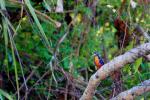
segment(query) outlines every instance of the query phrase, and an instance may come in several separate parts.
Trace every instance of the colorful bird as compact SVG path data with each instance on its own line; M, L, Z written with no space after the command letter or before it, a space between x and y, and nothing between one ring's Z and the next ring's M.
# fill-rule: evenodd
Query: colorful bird
M111 73L111 77L114 83L114 88L113 86L112 94L109 96L111 97L115 96L121 92L122 91L122 87L121 74L120 70L116 71L115 71ZM96 70L100 69L104 64L104 62L99 53L98 52L94 52L94 61Z
M104 61L103 60L98 52L94 52L94 61L96 68L97 71L99 68L102 68L100 67L104 65Z

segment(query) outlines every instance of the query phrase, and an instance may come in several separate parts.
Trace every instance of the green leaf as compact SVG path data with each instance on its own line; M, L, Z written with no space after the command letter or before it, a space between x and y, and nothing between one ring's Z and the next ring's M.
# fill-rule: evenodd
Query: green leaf
M49 49L50 47L50 45L47 37L40 23L34 10L34 9L30 3L30 1L29 0L25 0L25 4L26 4L34 20L40 32L40 35L44 41L47 48Z
M5 97L9 100L13 100L11 96L7 93L1 89L0 90L0 97L1 95ZM3 100L1 97L0 98L1 99Z
M136 60L134 66L134 73L139 72L138 69L140 66L142 62L142 58L140 58Z

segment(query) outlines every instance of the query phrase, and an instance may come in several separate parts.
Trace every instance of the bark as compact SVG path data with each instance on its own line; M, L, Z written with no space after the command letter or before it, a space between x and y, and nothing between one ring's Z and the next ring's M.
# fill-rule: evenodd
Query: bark
M115 97L109 100L132 100L136 97L146 92L150 91L150 79L148 80L147 80L136 86L128 90L121 93Z

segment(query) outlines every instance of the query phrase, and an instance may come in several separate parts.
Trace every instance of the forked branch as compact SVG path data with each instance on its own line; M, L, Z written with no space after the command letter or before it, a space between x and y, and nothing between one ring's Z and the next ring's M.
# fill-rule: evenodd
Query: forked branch
M100 81L104 79L112 73L112 72L124 67L124 65L129 64L127 63L131 63L133 62L140 57L142 57L148 54L150 54L150 42L148 43L146 43L135 48L125 53L124 54L117 57L113 59L113 60L106 64L102 66L102 68L98 70L95 74L92 75L89 81L88 85L80 99L81 100L91 100L94 94L96 89L100 82Z

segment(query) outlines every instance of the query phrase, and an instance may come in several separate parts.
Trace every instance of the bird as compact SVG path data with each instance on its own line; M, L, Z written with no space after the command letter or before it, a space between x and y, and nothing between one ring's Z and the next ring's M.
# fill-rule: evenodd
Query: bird
M104 64L104 61L103 60L98 52L94 52L94 61L96 70L100 69Z
M121 74L120 70L118 70L111 73L111 75L112 81L113 79L114 86L112 90L112 94L110 96L111 98L115 96L121 92L122 91L122 87ZM94 52L94 61L96 70L100 69L104 64L104 62L102 58L98 52Z

